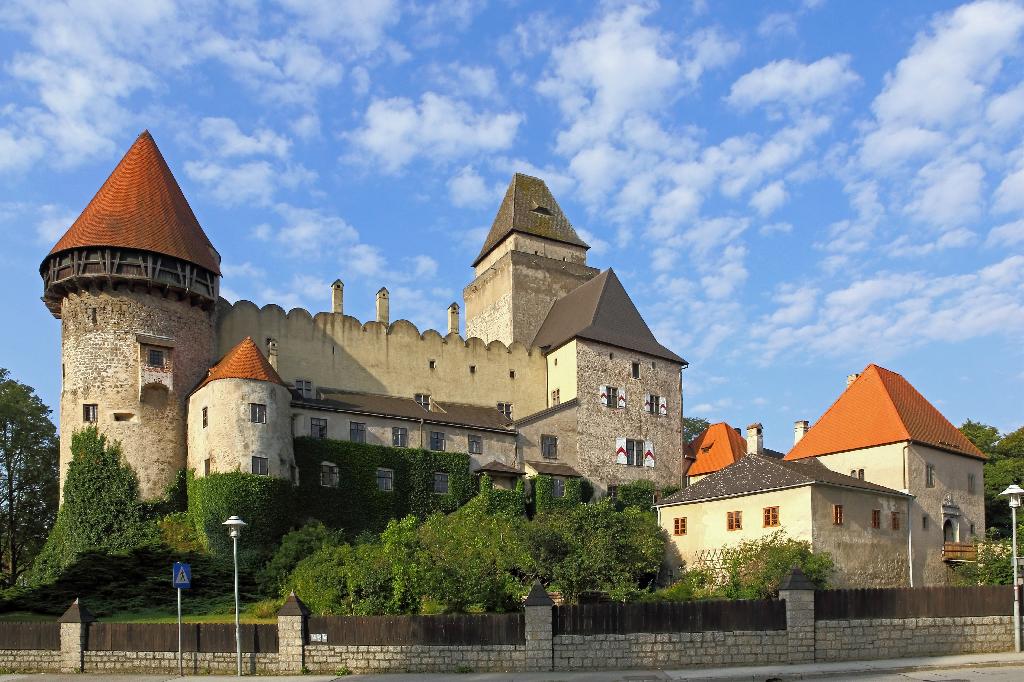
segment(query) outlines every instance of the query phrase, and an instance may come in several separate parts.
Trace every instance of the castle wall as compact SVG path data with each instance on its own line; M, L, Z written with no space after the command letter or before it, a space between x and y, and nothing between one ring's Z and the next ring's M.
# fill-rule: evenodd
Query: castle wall
M98 427L107 437L121 442L125 458L138 475L141 495L146 499L160 496L186 462L186 397L205 375L213 360L213 315L172 295L165 297L120 286L113 290L87 291L67 295L61 303L63 381L60 416L60 480L61 490L71 460L71 435L84 426L83 404L98 404ZM166 348L167 367L159 371L145 367L143 350L149 347Z
M563 407L553 408L544 415L519 425L519 434L520 450L525 462L548 462L568 465L578 470L577 438L579 426L576 404L567 404L563 401ZM557 457L553 459L544 458L540 442L542 435L553 435L558 438Z
M577 354L576 341L572 340L547 355L547 375L548 379L547 394L548 405L553 406L553 391L558 390L559 402L566 402L577 397Z
M455 334L444 337L429 329L422 334L409 321L399 320L387 327L377 322L361 323L353 317L330 313L319 313L313 318L305 310L295 309L286 314L280 307L272 305L260 309L247 300L232 305L222 301L218 313L218 350L222 355L247 335L263 346L269 337L278 343L278 371L287 383L300 378L313 380L314 385L360 392L411 397L417 393L429 393L435 400L494 406L500 401L513 403L514 414L528 414L545 408L545 360L541 353L528 351L522 344L483 343L479 338L464 339Z
M222 473L234 471L252 472L252 456L267 457L269 475L293 481L295 465L291 421L290 392L279 384L263 381L243 379L218 379L209 383L191 396L189 403L188 426L188 465L200 478L206 471L205 460L210 459L210 473ZM250 403L266 404L266 423L252 423L250 416ZM207 410L207 424L204 429L202 413L204 406Z

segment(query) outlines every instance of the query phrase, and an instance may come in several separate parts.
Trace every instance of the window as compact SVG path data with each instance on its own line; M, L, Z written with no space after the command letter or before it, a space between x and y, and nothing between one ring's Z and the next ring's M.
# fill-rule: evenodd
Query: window
M340 480L339 471L339 467L335 464L328 462L322 462L320 469L320 485L324 487L339 487Z
M430 449L434 451L445 451L445 436L444 432L432 431L430 434Z
M87 423L94 423L98 421L98 404L83 404L83 421Z
M366 425L365 423L350 421L350 442L365 443L366 441Z
M859 469L857 473L857 478L860 480L864 480L865 476L865 474L864 469Z
M839 526L843 525L844 521L843 506L841 505L833 505L833 524Z
M299 379L295 379L295 385L296 389L304 399L311 399L313 396L313 389L311 380Z
M269 461L267 457L256 456L252 456L251 461L251 473L258 475L269 475Z
M468 450L469 454L479 455L483 453L482 441L482 437L478 435L468 435Z
M398 447L403 448L408 447L408 432L406 427L392 427L392 443L393 447Z
M636 379L640 379L640 362L632 362L632 378Z
M558 477L554 477L552 480L552 496L555 498L561 498L565 496L565 479Z
M428 361L428 368L432 370L436 369L436 362L433 358Z
M626 439L626 466L643 467L644 449L644 441L638 440Z
M434 494L447 494L449 490L449 474L445 472L434 472Z
M393 491L394 473L393 469L383 468L376 468L376 474L377 486L380 491L389 492Z
M922 515L922 529L927 531L928 527L928 516L926 515Z
M969 524L969 532L971 536L974 536L976 532L974 523Z
M211 458L206 458L204 461L204 476L210 475L211 471Z
M652 370L656 369L656 363L655 361L651 361L650 365Z
M612 360L614 359L614 354L613 352L609 352L609 359Z
M674 519L674 529L673 531L674 535L679 536L686 535L687 529L687 521L686 517L682 517Z
M618 485L609 485L607 489L607 497L613 500L617 498L617 493Z
M426 410L430 410L430 395L428 394L417 393L414 398L416 403Z
M900 517L899 512L891 512L891 530L900 530Z
M926 487L934 487L934 465L928 464L926 467Z
M250 403L250 422L255 423L260 423L265 424L267 419L266 410L266 404Z
M607 406L612 408L616 408L618 404L618 391L617 387L607 386L606 388L607 402Z
M512 403L506 402L498 402L497 407L498 411L502 413L507 419L512 419L512 411L513 407Z
M203 406L202 411L202 428L208 428L208 408Z
M731 511L727 513L727 531L742 530L742 511Z
M557 446L558 440L556 435L541 435L541 448L543 457L549 459L557 459Z
M153 348L147 350L147 365L156 368L163 368L165 363L164 351L161 349L151 349Z
M876 509L872 510L871 523L871 527L874 529L879 529L881 525L881 510Z
M653 394L649 396L649 402L645 406L647 412L657 415L659 412L660 405L662 398L659 396Z
M474 365L470 365L469 367L469 371L471 374L475 374L476 370L476 366Z
M552 406L560 404L560 389L555 389L551 391L551 402Z
M968 474L968 493L975 493L975 474Z
M510 370L509 373L509 378L513 380L514 380L516 375L515 370Z
M773 507L767 507L763 509L763 523L764 527L775 527L779 526L779 509L778 505Z
M325 439L327 436L327 418L318 418L310 417L310 436L315 439Z

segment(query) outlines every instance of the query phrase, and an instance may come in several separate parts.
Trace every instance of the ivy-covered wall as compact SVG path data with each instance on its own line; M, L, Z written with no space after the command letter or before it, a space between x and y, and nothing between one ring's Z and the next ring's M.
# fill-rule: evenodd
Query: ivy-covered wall
M565 509L588 501L592 493L592 489L586 479L572 478L564 478L564 495L560 497L554 497L554 482L551 475L538 475L532 479L534 504L536 513Z

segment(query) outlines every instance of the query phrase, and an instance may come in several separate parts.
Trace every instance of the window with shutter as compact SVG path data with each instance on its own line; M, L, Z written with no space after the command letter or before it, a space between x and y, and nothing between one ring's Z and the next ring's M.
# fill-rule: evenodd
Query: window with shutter
M615 459L616 463L624 465L627 464L626 442L627 438L616 438L616 444Z
M625 408L627 403L625 390L622 386L617 389L617 401L615 404L617 408Z
M668 412L667 399L663 397L659 397L658 402L658 413L662 416L667 416Z
M644 441L643 462L643 467L653 468L655 465L654 446L652 441Z
M601 386L599 390L599 394L602 405L607 406L611 404L609 400L609 386Z

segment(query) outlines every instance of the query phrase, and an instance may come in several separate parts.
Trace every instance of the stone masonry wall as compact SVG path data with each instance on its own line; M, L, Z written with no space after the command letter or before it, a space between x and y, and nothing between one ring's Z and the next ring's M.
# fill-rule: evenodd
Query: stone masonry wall
M504 672L522 670L525 662L525 645L457 646L376 646L354 645L346 646L308 645L305 650L306 667L312 672L333 673L345 668L354 673L396 673L400 672L439 673L450 673L468 669L474 672Z
M554 669L566 671L584 669L654 669L783 663L787 660L787 631L735 631L725 632L608 634L592 636L560 635L554 637Z
M1000 652L1013 650L1014 641L1011 616L988 616L967 618L927 618L818 621L815 627L816 661L837 661Z
M84 655L84 673L107 672L111 673L132 672L150 672L176 674L178 670L177 652L96 651L86 651ZM186 674L198 674L217 673L234 674L237 669L237 661L235 652L201 653L187 652L182 655ZM278 669L278 654L243 654L243 674L276 674Z
M0 669L21 672L39 672L56 671L60 669L61 654L60 650L14 650L0 649Z

